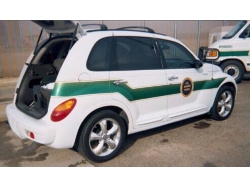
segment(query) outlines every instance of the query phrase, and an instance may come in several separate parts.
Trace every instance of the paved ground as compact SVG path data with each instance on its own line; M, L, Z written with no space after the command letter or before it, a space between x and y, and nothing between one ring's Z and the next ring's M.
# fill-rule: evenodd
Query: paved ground
M9 77L11 78L0 78L0 122L4 121L6 120L5 109L6 105L10 103L13 99L15 87L17 80L17 78L13 78Z
M7 117L6 119L5 109L6 105L12 101L17 78L5 78L0 80L0 144L0 167L6 166L11 167L23 166L28 167L37 166L37 167L41 166L64 167L77 167L75 166L84 167L89 167L94 166L91 164L74 151L69 149L58 150L54 149L32 142L28 140L22 140L17 137L10 129L7 123Z
M143 166L165 167L250 167L250 118L249 114L250 108L250 103L249 99L250 93L250 78L246 78L239 86L239 92L236 101L234 111L229 119L220 122L209 119L204 116L194 118L144 132L131 135L127 137L126 142L119 155L112 160L102 163L95 163L87 161L74 151L69 149L63 150L59 150L40 145L27 140L21 140L14 135L5 121L0 124L0 160L0 166L85 166L108 167L145 167Z
M250 167L250 118L249 114L250 110L250 102L249 98L250 94L250 76L246 76L244 81L240 84L234 110L230 118L224 121L214 121L203 116L187 120L144 132L128 136L125 146L119 156L112 160L101 164L95 163L91 163L95 166L136 166L179 167Z
M0 166L14 167L22 166L25 167L78 167L76 166L83 167L90 167L94 165L92 165L73 150L69 149L60 149L62 150L55 149L45 146L39 144L28 140L22 140L17 137L10 129L6 122L0 122Z

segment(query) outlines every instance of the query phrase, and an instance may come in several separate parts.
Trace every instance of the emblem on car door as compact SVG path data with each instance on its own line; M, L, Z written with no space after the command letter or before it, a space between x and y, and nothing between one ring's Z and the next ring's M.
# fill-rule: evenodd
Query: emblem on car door
M190 78L186 78L182 81L181 85L181 89L180 87L181 92L184 97L187 97L192 93L193 89L193 82Z

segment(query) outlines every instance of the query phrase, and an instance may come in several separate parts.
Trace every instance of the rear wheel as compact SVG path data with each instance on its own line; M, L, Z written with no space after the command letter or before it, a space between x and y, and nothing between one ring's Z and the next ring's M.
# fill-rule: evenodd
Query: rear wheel
M221 66L221 67L223 71L224 72L230 75L235 78L236 83L240 83L245 72L245 70L243 66L239 61L233 60L227 60L229 61L225 61Z
M211 117L216 120L224 120L228 118L231 115L234 105L235 94L233 89L231 87L227 86L222 86L224 87L220 88L216 96L213 106L211 110Z
M78 146L78 150L81 155L86 156L90 160L97 162L101 162L109 160L115 156L118 152L122 145L125 139L126 135L126 130L124 122L120 116L114 112L109 110L105 110L107 111L102 111L92 116L87 122L84 126L79 140Z

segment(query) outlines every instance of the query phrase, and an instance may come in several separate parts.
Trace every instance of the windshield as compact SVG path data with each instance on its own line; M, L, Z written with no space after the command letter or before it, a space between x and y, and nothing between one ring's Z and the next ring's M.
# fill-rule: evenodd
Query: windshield
M234 28L230 31L228 31L230 32L221 38L224 39L229 39L235 36L236 32L237 34L240 29L241 31L241 28L248 22L246 21L241 21L237 23Z

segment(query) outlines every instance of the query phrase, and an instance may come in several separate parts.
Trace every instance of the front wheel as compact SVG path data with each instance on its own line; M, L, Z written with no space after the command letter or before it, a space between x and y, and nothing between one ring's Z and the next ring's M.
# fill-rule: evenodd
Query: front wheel
M81 135L79 139L78 147L78 151L81 155L85 156L90 160L97 162L103 162L109 160L115 156L118 152L122 145L125 139L126 135L126 130L124 122L120 116L114 112L109 110L105 110L107 111L102 111L92 116L87 122L84 126Z
M224 120L228 118L231 114L233 110L234 105L235 95L234 91L231 87L227 86L222 86L224 87L220 88L216 96L213 106L211 110L211 117L216 120Z
M243 66L239 61L233 60L227 60L229 61L225 61L221 66L222 69L224 73L226 73L230 75L235 79L236 83L240 83L242 79L243 75L244 77L245 70Z

